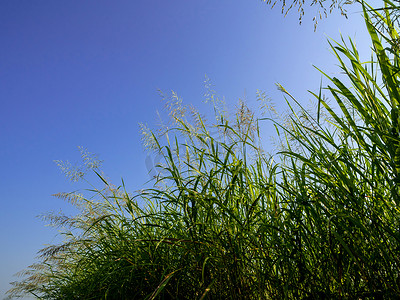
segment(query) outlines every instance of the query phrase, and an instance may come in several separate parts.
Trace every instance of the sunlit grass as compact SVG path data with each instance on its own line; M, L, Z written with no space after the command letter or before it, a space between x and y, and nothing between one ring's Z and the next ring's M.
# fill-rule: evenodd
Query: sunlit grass
M130 195L123 186L112 186L101 173L97 161L84 151L82 153L86 168L96 173L103 186L100 190L93 187L82 193L62 193L57 196L70 202L81 211L77 216L49 215L46 219L62 229L66 242L40 250L40 263L29 267L24 280L15 283L10 295L30 293L44 299L316 299L390 299L400 297L400 262L399 201L400 165L399 112L400 104L398 28L391 20L394 5L386 2L392 10L369 11L370 7L364 6L366 25L371 37L374 55L368 63L362 63L352 40L330 43L349 86L342 79L325 76L329 83L326 88L314 94L318 110L310 113L280 85L291 111L287 117L278 119L276 110L266 102L260 105L273 111L272 118L258 116L241 101L233 117L225 113L218 98L210 92L207 99L214 105L215 121L209 123L193 108L184 106L175 93L168 103L171 121L155 132L142 125L144 142L148 149L163 157L153 187ZM281 145L274 155L265 154L260 143L259 126L268 121L274 123ZM85 172L69 173L70 178L84 180ZM331 105L326 100L325 93L331 97Z

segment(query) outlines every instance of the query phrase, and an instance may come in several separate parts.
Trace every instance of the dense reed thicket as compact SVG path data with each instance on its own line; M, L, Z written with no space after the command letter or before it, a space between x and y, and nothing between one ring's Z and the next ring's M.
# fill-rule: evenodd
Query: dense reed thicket
M363 64L353 41L330 42L344 75L342 79L326 76L329 84L314 95L318 107L314 113L305 109L281 86L290 108L287 118L279 119L261 92L259 99L263 107L268 107L272 117L257 116L241 101L234 116L228 116L215 94L211 93L207 97L214 107L215 121L208 124L195 108L184 105L174 93L168 103L171 122L154 132L142 126L145 147L164 158L158 167L159 172L152 188L130 195L123 186L115 187L103 178L98 163L82 151L86 167L97 174L104 187L80 193L63 193L56 195L71 202L81 211L77 216L48 215L47 219L54 225L63 228L65 243L41 249L40 262L32 266L24 273L25 279L15 283L10 296L29 293L43 299L391 299L400 297L400 189L400 161L399 114L400 104L398 23L396 5L385 0L385 9L375 10L363 3L366 26L371 37L373 53L371 61ZM263 151L260 134L261 122L273 122L281 145L271 156ZM84 172L69 172L73 179L84 179ZM326 102L325 93L331 97L330 105Z

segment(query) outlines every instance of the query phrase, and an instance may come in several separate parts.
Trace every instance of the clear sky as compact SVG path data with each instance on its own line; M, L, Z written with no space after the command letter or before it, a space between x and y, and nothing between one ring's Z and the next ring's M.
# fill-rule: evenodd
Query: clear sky
M338 39L340 31L345 36L351 36L363 50L368 51L368 43L360 14L351 11L348 21L336 13L319 22L318 31L314 32L311 9L307 6L302 26L298 25L298 14L294 11L284 18L277 7L272 9L258 0L203 0L199 1L177 0L117 0L113 1L95 0L80 1L20 0L16 1L0 1L0 174L0 299L9 287L8 282L15 280L14 274L33 262L38 250L54 240L55 231L50 229L36 216L44 212L68 209L68 205L50 195L54 193L73 190L74 186L66 180L53 161L57 159L75 161L80 157L76 146L84 146L104 160L103 170L117 185L123 177L129 191L139 190L148 179L145 161L146 155L141 145L138 123L143 122L155 127L156 111L164 108L156 89L167 92L174 90L188 103L201 107L204 91L204 78L207 73L219 95L224 96L228 105L233 107L244 94L251 105L255 103L256 89L264 90L279 105L285 101L273 84L280 82L302 102L309 101L308 89L317 90L322 76L313 68L313 64L332 74L338 74L335 60L328 48L326 37Z

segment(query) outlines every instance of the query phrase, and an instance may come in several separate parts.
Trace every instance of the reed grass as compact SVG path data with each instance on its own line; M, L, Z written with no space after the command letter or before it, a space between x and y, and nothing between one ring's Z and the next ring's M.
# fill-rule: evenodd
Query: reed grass
M344 75L342 79L324 75L329 84L314 95L317 105L315 113L306 109L281 86L291 112L283 119L259 117L241 101L234 116L229 116L214 93L208 93L208 99L214 107L215 121L209 124L194 108L184 105L175 93L168 102L171 121L154 132L142 126L145 144L149 150L163 157L153 187L133 194L127 192L124 185L114 187L103 176L98 162L85 152L82 153L86 166L97 175L103 187L99 189L92 187L83 193L62 193L57 196L70 202L81 211L77 216L47 215L47 221L62 228L66 242L40 250L40 262L23 273L25 279L15 283L9 294L13 296L29 293L41 299L391 299L400 297L400 277L399 185L400 181L399 114L400 104L398 26L392 15L399 8L391 1L384 1L385 9L375 9L362 2L366 25L371 38L374 53L368 63L361 62L354 41L329 42ZM259 125L268 120L275 125L281 144L280 150L270 156L262 149ZM324 96L325 92L333 98L330 105ZM80 173L75 179L85 180L84 171Z

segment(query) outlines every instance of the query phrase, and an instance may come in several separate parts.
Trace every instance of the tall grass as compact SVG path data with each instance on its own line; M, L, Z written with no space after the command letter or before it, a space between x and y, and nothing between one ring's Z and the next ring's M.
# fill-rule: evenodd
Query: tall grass
M242 101L230 118L214 93L208 94L215 113L215 122L209 123L193 108L184 105L175 93L168 103L171 122L154 132L142 126L146 147L163 157L153 187L133 194L128 193L123 185L114 187L102 176L98 163L83 151L83 157L89 169L95 172L103 185L101 189L92 188L83 193L61 193L57 195L77 206L81 212L76 216L48 215L47 219L54 225L63 228L65 242L41 250L39 263L32 266L23 274L27 276L9 291L11 296L30 293L42 299L326 299L384 299L400 297L400 241L399 186L400 180L399 109L400 104L398 26L391 17L397 8L392 2L384 1L385 9L375 10L363 3L366 24L373 46L373 56L367 64L362 62L353 41L329 42L347 81L326 75L329 85L314 94L318 109L314 112L305 109L281 86L291 112L282 120L275 117L268 119L274 124L282 144L280 149L273 156L263 152L259 126L268 118L256 116ZM329 93L333 104L327 103L324 93ZM71 178L84 179L83 172L79 173Z

